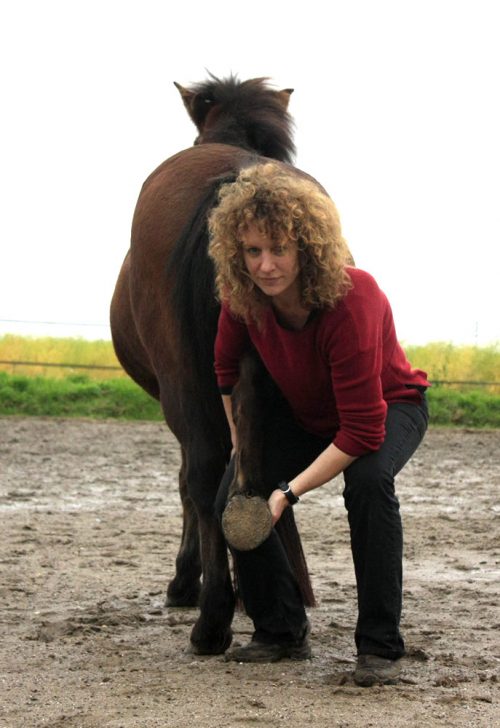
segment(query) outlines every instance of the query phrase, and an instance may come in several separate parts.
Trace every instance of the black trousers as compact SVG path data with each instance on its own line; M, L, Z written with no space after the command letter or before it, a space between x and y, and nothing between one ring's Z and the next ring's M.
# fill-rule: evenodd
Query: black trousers
M395 477L418 447L427 429L428 415L424 394L421 405L399 403L389 404L386 421L386 437L380 450L360 457L344 471L344 500L350 526L351 544L357 586L358 612L355 639L358 654L373 654L395 660L404 654L404 642L399 630L402 602L402 565L403 543L401 518L394 483ZM298 639L303 635L307 620L300 593L278 534L274 529L268 539L256 549L247 552L233 551L241 596L247 613L254 623L255 631L253 639L268 642L284 642ZM265 448L264 456L265 494L269 495L281 479L290 480L308 465L329 445L329 441L306 432L296 424L286 404L281 401L264 422ZM235 468L231 461L223 478L217 497L216 510L221 517ZM307 507L307 495L298 507Z

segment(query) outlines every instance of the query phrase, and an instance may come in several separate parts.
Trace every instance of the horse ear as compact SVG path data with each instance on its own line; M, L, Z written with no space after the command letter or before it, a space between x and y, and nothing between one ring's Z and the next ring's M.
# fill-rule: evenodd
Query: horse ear
M291 94L293 93L294 89L284 89L278 92L277 91L277 96L281 104L285 110L289 107L288 106Z
M193 102L196 95L194 92L189 90L182 86L178 83L174 81L174 84L178 90L180 94L185 107L192 121L196 124L192 111L193 111Z

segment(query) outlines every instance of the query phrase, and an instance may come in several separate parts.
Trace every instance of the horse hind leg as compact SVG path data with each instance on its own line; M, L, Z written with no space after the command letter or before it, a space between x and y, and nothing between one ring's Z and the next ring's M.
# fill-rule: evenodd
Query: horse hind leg
M179 474L179 488L182 507L183 525L181 544L176 559L176 572L174 577L168 585L165 605L171 607L190 607L198 605L200 590L201 563L198 516L194 502L188 493L186 474L186 462L185 451L181 447L182 462Z
M234 615L235 603L235 598L229 569L226 544L221 534L219 521L212 515L206 518L202 518L200 527L204 569L203 586L200 596L200 615L192 630L190 638L193 650L196 654L220 654L225 652L231 644L232 638L231 624Z
M221 654L228 648L232 640L231 623L234 615L235 599L229 567L227 549L218 517L215 512L214 503L217 490L225 468L224 457L216 455L220 447L210 447L205 438L198 438L197 443L193 442L188 454L186 477L189 494L195 504L198 517L201 559L203 578L199 601L200 613L191 633L192 650L197 654Z

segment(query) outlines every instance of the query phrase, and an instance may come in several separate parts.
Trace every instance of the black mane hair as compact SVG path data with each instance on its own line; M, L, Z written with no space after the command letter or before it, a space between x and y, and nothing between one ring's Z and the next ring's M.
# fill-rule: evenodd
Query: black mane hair
M295 146L292 139L293 122L281 95L286 93L271 88L266 77L241 82L233 75L221 80L210 73L210 80L196 84L189 88L193 95L189 103L189 112L200 133L197 143L211 143L218 142L234 145L280 161L291 163L295 152Z

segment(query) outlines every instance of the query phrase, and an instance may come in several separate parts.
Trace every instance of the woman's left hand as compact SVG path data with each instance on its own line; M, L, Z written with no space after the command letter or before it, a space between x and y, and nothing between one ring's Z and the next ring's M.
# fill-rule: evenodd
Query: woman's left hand
M273 521L272 519L273 526L277 523L286 507L289 505L288 501L284 493L279 489L275 489L271 494L268 500L268 504L271 511Z

